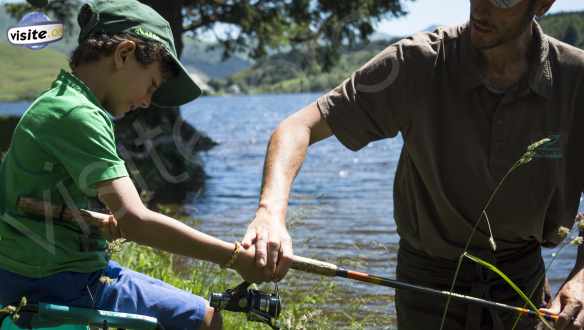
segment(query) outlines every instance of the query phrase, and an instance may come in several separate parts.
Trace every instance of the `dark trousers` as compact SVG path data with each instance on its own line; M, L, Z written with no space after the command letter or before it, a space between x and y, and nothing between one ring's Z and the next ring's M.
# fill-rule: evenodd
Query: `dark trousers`
M397 280L442 290L449 290L457 262L452 260L433 258L414 248L401 239L398 253ZM537 307L541 306L543 298L543 283L544 265L539 245L534 244L505 259L495 259L492 255L469 252L494 264L513 280L527 296L536 287L532 300ZM465 258L458 276L454 292L516 306L523 307L524 303L516 292L493 272ZM446 301L446 298L404 290L396 290L395 306L396 306L399 330L439 329ZM483 307L479 305L451 299L444 329L455 330L511 329L518 314ZM514 329L535 329L539 321L535 319L524 315Z

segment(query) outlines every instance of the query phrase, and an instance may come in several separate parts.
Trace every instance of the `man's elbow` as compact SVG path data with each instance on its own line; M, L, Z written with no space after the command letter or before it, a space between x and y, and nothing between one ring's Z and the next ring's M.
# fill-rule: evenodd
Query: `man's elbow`
M281 122L278 126L273 132L271 136L271 141L286 141L288 145L288 143L309 144L311 133L311 129L301 121L293 117L290 117L285 120Z
M311 145L332 136L332 131L328 123L319 110L316 103L316 101L287 118L281 125L284 126L286 131L293 132L295 139L301 139L304 144Z

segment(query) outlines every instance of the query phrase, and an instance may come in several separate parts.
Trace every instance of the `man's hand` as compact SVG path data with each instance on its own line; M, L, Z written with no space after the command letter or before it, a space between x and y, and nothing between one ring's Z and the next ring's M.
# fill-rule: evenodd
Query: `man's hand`
M563 285L552 303L552 306L548 309L541 309L551 313L559 314L559 318L555 325L555 329L559 330L568 329L584 329L584 270L580 270L576 274L563 284Z
M255 250L255 246L252 246L247 249L244 248L243 247L232 268L238 272L239 274L245 281L253 283L260 283L270 280L265 278L264 269L257 266L255 260L256 251Z
M251 222L241 244L246 248L255 245L256 251L256 262L258 266L263 268L266 277L273 281L279 281L285 276L292 262L293 253L291 240L285 225L285 217L291 185L299 171L306 155L308 146L331 136L332 132L326 121L321 115L317 105L313 102L280 123L270 138L265 159L259 207L256 213L255 219Z
M250 224L242 242L243 247L246 249L255 245L255 259L257 266L262 268L264 273L264 279L267 281L279 281L285 276L288 271L292 261L293 252L291 239L283 222L271 215L263 208L259 208L254 219Z

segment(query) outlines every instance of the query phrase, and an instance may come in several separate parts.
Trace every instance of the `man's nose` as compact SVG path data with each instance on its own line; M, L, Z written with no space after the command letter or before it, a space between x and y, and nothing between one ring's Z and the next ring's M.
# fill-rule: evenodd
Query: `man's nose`
M471 10L472 16L479 18L484 18L486 17L489 10L493 5L490 0L471 0Z

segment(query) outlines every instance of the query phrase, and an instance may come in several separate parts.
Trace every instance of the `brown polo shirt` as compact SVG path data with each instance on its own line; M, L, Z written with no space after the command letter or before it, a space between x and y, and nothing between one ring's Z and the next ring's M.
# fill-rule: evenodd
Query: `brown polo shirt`
M505 255L536 241L547 247L560 242L557 230L559 226L572 227L583 187L584 157L584 134L578 133L578 129L584 129L584 52L545 35L537 23L528 74L513 88L503 92L485 86L478 67L478 55L471 45L467 25L439 29L432 33L420 33L391 45L366 64L338 87L318 99L318 108L337 138L350 150L358 150L373 141L402 134L404 142L394 182L394 212L398 233L414 247L432 256L454 259L459 256L486 201L498 182L534 141L553 136L557 142L549 146L544 154L511 174L487 211L498 247L497 254ZM489 249L487 225L483 220L470 246L475 250Z

